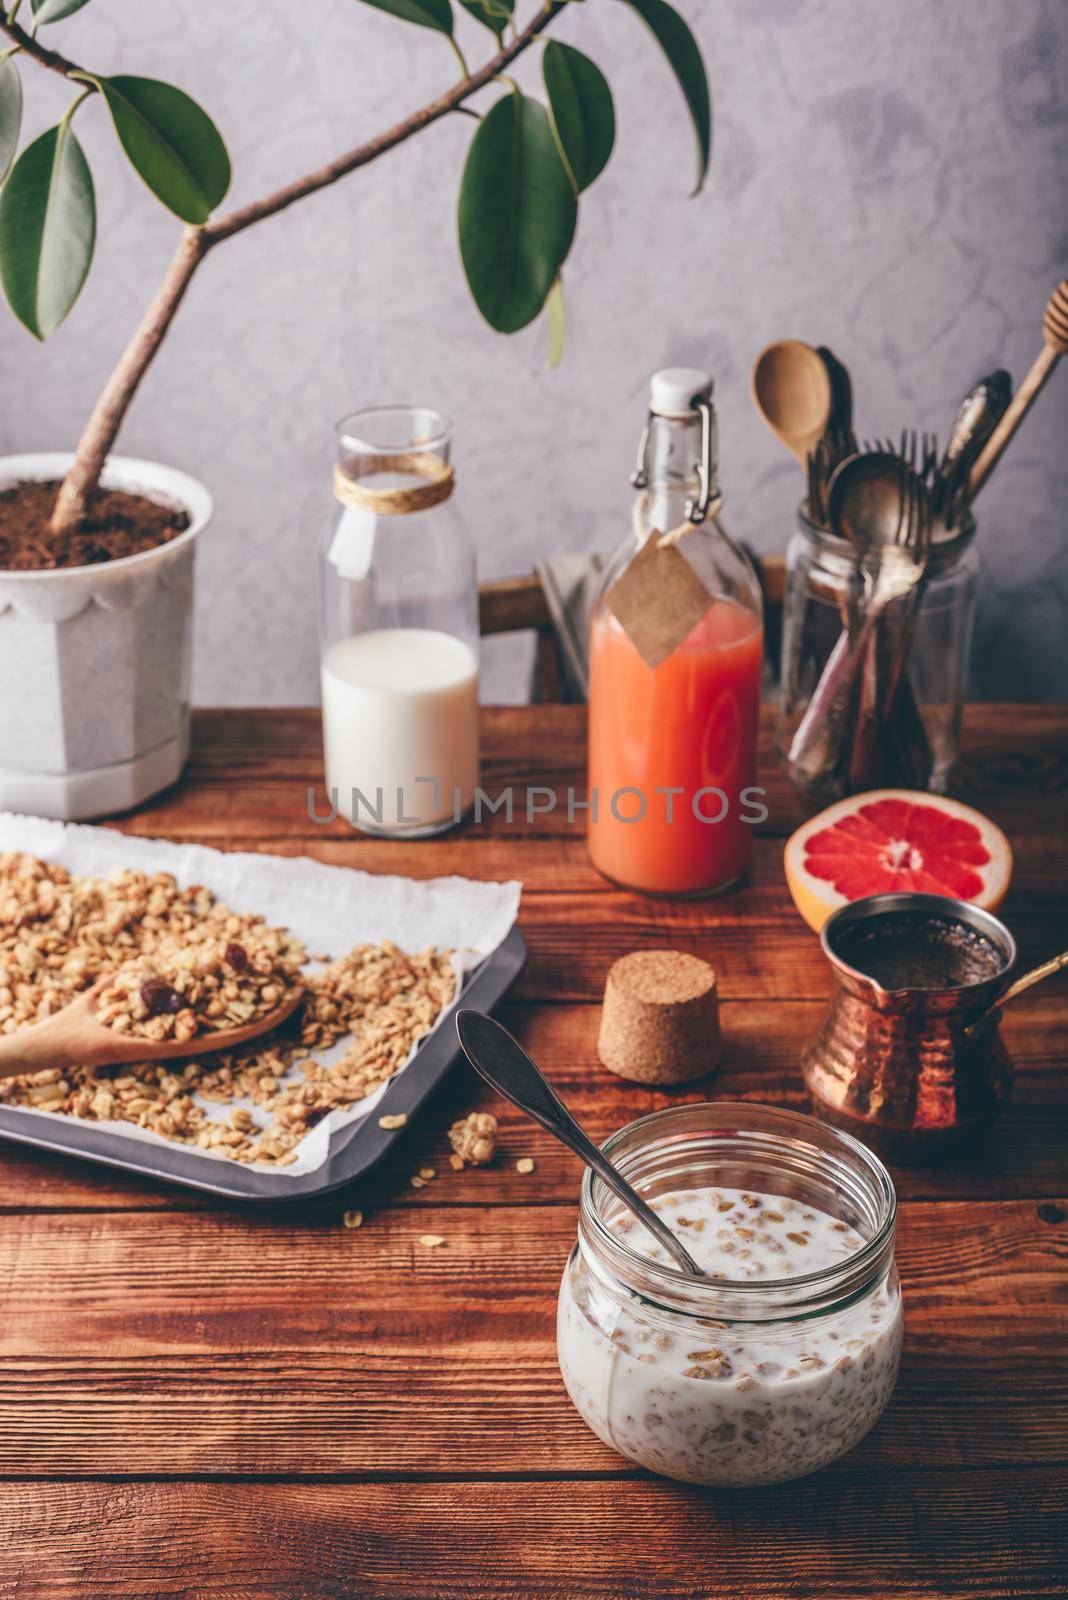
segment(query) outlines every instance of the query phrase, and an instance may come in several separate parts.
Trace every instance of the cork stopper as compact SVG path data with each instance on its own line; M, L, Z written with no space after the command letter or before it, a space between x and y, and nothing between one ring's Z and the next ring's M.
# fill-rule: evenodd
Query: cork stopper
M636 951L616 961L610 969L606 984L598 1046L601 1063L620 1076L640 1083L671 1084L691 1081L709 1074L719 1063L721 1049L715 972L706 962L694 956L671 950Z

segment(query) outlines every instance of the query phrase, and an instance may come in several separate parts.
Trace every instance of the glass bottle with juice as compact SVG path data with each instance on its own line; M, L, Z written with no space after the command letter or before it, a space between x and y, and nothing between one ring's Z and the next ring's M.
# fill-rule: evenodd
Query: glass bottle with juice
M696 369L678 368L658 372L652 380L650 408L633 482L640 490L632 532L608 567L591 620L589 679L589 786L597 805L588 812L588 845L592 863L610 879L643 892L679 896L711 895L742 878L750 859L754 821L761 815L760 792L755 789L763 636L761 591L751 564L718 525L713 509L716 495L715 424L709 375ZM613 610L615 586L651 539L667 536L707 591L706 607L697 590L697 617L663 658L651 666Z

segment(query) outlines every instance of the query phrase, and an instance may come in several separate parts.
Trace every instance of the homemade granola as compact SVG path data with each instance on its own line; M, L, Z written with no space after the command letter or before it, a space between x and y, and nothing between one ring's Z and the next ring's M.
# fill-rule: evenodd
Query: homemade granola
M432 949L410 955L388 942L359 947L302 977L307 996L291 1022L233 1052L206 1054L190 1062L137 1064L62 1074L58 1068L0 1081L0 1103L35 1107L97 1121L124 1121L240 1161L290 1164L305 1133L331 1111L353 1105L394 1074L455 995L456 981L451 952ZM238 983L237 1005L257 1004L242 997L241 989L254 988L261 1004L275 983L292 980L308 953L286 929L268 927L260 917L234 913L200 885L182 889L170 874L120 871L105 879L77 877L58 865L22 853L0 854L0 1032L8 1033L51 1015L110 972L118 976L107 992L131 994L123 972L149 972L178 992L176 954L186 949L208 957L231 1011L235 996L224 993L230 981ZM194 1096L213 1102L249 1101L253 1105L234 1105L224 1121L213 1119ZM327 1066L314 1057L349 1036L352 1040L339 1060ZM148 1038L150 1018L137 1018ZM158 1014L179 1018L186 1007ZM249 960L240 970L239 946Z
M301 963L285 935L261 925L243 930L242 941L199 936L199 929L182 944L161 944L152 955L143 955L119 968L102 989L93 1008L96 1019L117 1032L157 1041L187 1042L198 1036L258 1023L278 1009L289 994Z
M497 1119L493 1115L483 1112L474 1112L454 1123L449 1130L449 1140L456 1158L452 1164L460 1171L465 1163L473 1165L485 1164L492 1160L495 1149L498 1127Z

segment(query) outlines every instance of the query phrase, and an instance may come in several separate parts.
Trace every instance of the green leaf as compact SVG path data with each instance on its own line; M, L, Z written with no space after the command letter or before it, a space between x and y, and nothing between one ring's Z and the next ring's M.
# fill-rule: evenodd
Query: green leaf
M450 0L364 0L365 3L407 22L436 30L451 36L453 32L453 15Z
M16 152L21 125L22 109L22 93L21 80L14 59L3 56L0 60L0 185L4 182Z
M459 199L459 237L464 268L474 300L486 321L499 332L514 333L531 322L541 309L572 243L577 219L577 205L572 185L558 153L547 113L539 103L515 91L497 102L480 122L465 163Z
M566 333L566 309L561 278L557 277L547 298L546 307L548 326L547 368L554 369L559 365L563 355Z
M514 11L514 0L460 0L465 10L492 31L500 42L503 38L504 30Z
M88 0L31 0L31 8L35 23L41 25L61 20L77 11L86 4Z
M693 194L699 193L705 181L711 151L712 119L709 89L703 57L698 43L687 22L664 0L622 0L643 19L660 45L677 79L692 119L698 147L697 181Z
M229 188L231 170L227 149L213 121L185 92L158 80L129 76L97 79L107 102L120 141L130 161L152 192L176 215L189 224L203 224Z
M549 101L549 111L558 146L580 192L590 186L607 164L615 140L615 118L612 94L608 83L601 71L590 59L573 47L551 40L545 48L542 61L543 75Z
M14 314L40 340L56 329L74 305L89 269L95 238L95 203L92 177L84 155L68 121L64 121L38 138L21 154L0 194L0 279Z

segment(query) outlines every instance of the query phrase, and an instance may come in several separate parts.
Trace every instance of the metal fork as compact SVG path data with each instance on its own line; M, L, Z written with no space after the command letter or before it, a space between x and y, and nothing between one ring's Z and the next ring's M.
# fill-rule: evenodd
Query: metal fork
M858 452L857 439L851 427L828 429L817 442L807 461L808 481L808 506L810 518L821 527L827 528L829 515L828 488L834 472L841 463Z
M863 441L863 451L873 453L883 453L897 456L914 470L928 493L932 492L939 461L938 439L936 433L925 431L918 435L915 430L903 430L900 441L896 446L890 438L877 438Z
M891 720L907 666L928 568L933 517L931 496L923 480L910 469L907 475L903 514L903 539L918 569L905 594L905 604L900 629L888 675L886 691L881 704L881 717L885 726Z

